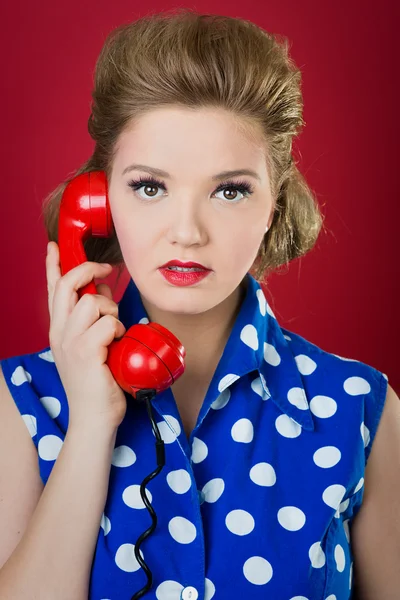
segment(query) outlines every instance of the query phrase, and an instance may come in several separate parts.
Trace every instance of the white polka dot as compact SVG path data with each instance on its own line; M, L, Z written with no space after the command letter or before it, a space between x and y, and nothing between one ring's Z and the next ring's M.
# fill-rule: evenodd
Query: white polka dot
M337 405L336 401L331 398L327 396L322 395L318 395L313 397L310 403L310 408L313 414L318 417L323 418L328 418L332 416L336 413L337 409Z
M134 553L135 545L130 543L126 543L119 546L115 556L115 562L120 569L126 572L134 572L141 568L140 564L138 562ZM145 561L142 551L139 548L139 554L143 561Z
M356 493L363 487L364 483L364 479L362 476L358 483L356 487L353 492L354 495Z
M103 529L104 531L104 535L106 535L110 532L111 528L111 521L103 512L100 525Z
M351 591L352 586L353 574L353 561L350 566L349 581L349 588Z
M195 526L192 522L185 518L180 516L178 516L171 519L168 524L168 528L171 535L174 540L180 543L184 544L188 544L192 542L196 537L197 532Z
M259 346L258 336L257 331L254 325L250 324L244 326L240 334L240 339L248 346L253 350L257 350Z
M387 382L388 380L388 376L384 373L382 373L382 375Z
M55 418L60 414L61 410L61 405L60 401L56 398L51 396L44 396L40 398L40 401L44 407L51 418Z
M177 600L181 598L181 593L184 588L185 587L178 582L173 580L167 580L158 585L155 591L156 596L157 600Z
M265 317L267 306L267 302L264 294L262 289L258 289L256 292L257 299L258 299L260 314Z
M303 354L298 354L300 355L295 356L296 364L297 362L298 369L302 375L308 375L312 374L315 370L317 366L316 362L313 360L308 356Z
M350 536L349 523L349 519L343 521L343 526L347 540L348 543L350 543Z
M308 600L308 598L303 596L296 596L294 597L293 597L289 600Z
M141 318L138 322L138 324L148 324L150 322L148 318L146 317Z
M240 509L236 509L229 512L226 517L225 523L229 531L237 535L241 536L249 534L254 528L255 524L253 516L248 512L244 510Z
M362 421L360 428L362 439L363 439L364 447L366 447L369 445L370 441L370 432L367 426Z
M301 410L308 410L309 407L308 404L304 389L299 387L292 387L288 392L287 396L290 403L295 406Z
M218 410L224 408L229 401L230 399L231 393L229 388L227 388L221 393L219 395L216 399L211 405L211 406L214 410Z
M337 569L339 572L343 572L343 571L345 567L345 555L343 547L339 544L335 545L335 549L334 553Z
M309 552L309 557L313 568L320 568L324 566L326 561L326 558L320 542L316 542L311 545Z
M136 462L136 455L134 451L130 447L125 445L120 445L122 446L115 447L113 453L112 457L111 464L117 467L126 467L130 466Z
M328 596L325 600L337 600L336 595L332 594Z
M209 578L205 578L205 591L204 600L210 600L214 597L215 593L215 586L212 581Z
M278 521L282 527L290 531L297 531L303 527L306 521L306 517L303 511L298 508L294 506L287 506L280 509L277 514Z
M284 335L284 338L289 341L292 341L292 338L290 336L286 335Z
M170 444L176 441L181 432L181 428L179 423L176 418L171 415L164 415L164 420L157 423L161 437L165 444ZM154 437L154 431L152 431L153 435Z
M268 487L273 486L276 482L276 474L274 468L268 463L264 462L260 462L253 466L250 470L250 477L253 482L258 485Z
M281 359L279 354L274 346L270 344L265 342L264 345L264 360L269 364L273 366L277 366L281 363Z
M301 433L301 426L292 419L286 414L282 414L277 418L275 422L275 426L279 434L287 438L294 438L298 437Z
M342 513L346 511L349 505L350 500L348 499L347 499L341 503L338 510L339 510L340 513Z
M245 418L241 418L232 426L231 433L233 440L237 442L248 443L252 441L254 432L253 425L249 419Z
M176 438L176 434L172 431L171 430L168 425L165 421L159 421L158 420L157 425L161 438L165 444L169 444L175 442ZM155 439L155 434L154 430L152 430L152 434Z
M122 494L122 498L125 504L131 508L138 509L145 509L147 508L141 496L140 491L140 484L134 484L125 488ZM150 491L145 487L145 494L147 499L150 504L152 503L152 495Z
M267 311L268 313L272 318L276 319L276 317L273 311L268 302L267 303Z
M314 463L318 466L322 468L330 468L336 465L340 461L341 457L341 453L339 449L333 446L326 446L320 448L314 453L313 457Z
M203 461L207 457L208 453L208 447L203 441L194 436L192 444L192 450L191 459L193 463L199 463Z
M204 501L211 503L216 502L220 497L224 491L225 487L225 481L221 478L214 478L206 483L201 490L204 494Z
M246 560L243 567L243 572L246 579L251 583L258 585L262 585L268 583L271 579L273 574L273 570L271 564L267 560L262 557L258 556L254 556Z
M271 396L271 395L268 388L265 383L265 379L260 372L260 376L255 379L251 382L251 386L252 390L264 400L268 400Z
M368 381L361 377L354 376L345 380L343 386L345 391L350 395L360 395L367 394L371 391L371 387Z
M23 413L22 418L32 438L37 434L37 420L35 416L30 414L24 414Z
M265 378L261 372L259 370L260 376L260 378L264 392L262 399L265 400L269 399L271 396L271 394L267 385L266 382Z
M218 386L218 390L220 393L222 392L230 385L235 381L241 377L239 375L230 373L230 374L225 375L219 382Z
M338 484L333 484L325 489L322 495L322 499L327 505L336 510L339 506L344 495L347 489L342 485Z
M14 371L11 377L11 381L14 385L19 386L26 382L31 382L32 380L31 374L27 371L21 366L18 366Z
M190 489L191 485L191 481L190 474L184 469L177 469L179 470L170 471L167 475L166 479L169 486L175 493L180 494L186 493Z
M57 436L49 434L44 436L39 440L38 447L38 452L40 457L44 460L56 460L63 445L63 440Z
M52 353L51 349L49 350L38 354L39 358L40 358L48 362L50 362L54 363L54 357Z
M172 415L164 415L164 418L168 425L173 429L175 434L179 436L181 432L181 426L178 420Z

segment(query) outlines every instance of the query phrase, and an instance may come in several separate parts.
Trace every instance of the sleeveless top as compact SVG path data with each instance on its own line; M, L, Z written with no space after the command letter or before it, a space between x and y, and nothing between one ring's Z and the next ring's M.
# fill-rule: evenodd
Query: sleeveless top
M140 553L153 574L153 585L143 598L163 600L223 600L234 598L258 600L346 600L351 598L354 560L351 543L351 524L363 501L364 472L385 403L388 377L369 365L325 351L299 335L281 327L271 309L261 286L248 272L246 292L227 343L204 400L195 427L187 440L171 388L160 393L151 401L165 448L165 467L145 488L158 520L155 531L140 545ZM111 467L108 492L99 528L90 577L89 600L128 600L147 583L147 576L135 558L134 547L139 536L153 523L140 495L140 482L156 468L155 439L145 404L137 403L126 393L128 405L124 419L118 429ZM37 352L1 360L5 379L37 450L41 480L46 484L63 443L68 425L68 402L49 346ZM127 329L133 324L150 322L132 278L119 304L119 317Z

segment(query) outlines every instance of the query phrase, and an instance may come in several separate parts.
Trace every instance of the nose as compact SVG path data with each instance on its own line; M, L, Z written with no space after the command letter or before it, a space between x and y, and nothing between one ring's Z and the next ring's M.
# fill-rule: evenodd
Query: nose
M202 212L201 202L199 198L194 196L186 196L172 203L170 216L168 236L171 243L178 243L181 245L190 245L203 243L206 236L206 216Z

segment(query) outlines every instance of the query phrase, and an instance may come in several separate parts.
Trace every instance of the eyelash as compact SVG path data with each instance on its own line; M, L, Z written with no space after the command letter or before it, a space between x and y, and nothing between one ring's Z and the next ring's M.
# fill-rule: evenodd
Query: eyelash
M221 183L216 189L214 193L227 189L233 189L238 191L243 194L245 198L253 194L254 190L250 184L245 181L234 182L229 180ZM132 188L135 192L144 186L157 186L165 191L166 189L165 185L160 181L150 176L146 178L142 177L136 180L132 180L128 182L128 186ZM238 203L244 199L244 198L237 200L231 200L225 199L224 201L230 204L234 204ZM139 197L141 201L146 202L148 201ZM151 200L156 199L150 197L147 199Z

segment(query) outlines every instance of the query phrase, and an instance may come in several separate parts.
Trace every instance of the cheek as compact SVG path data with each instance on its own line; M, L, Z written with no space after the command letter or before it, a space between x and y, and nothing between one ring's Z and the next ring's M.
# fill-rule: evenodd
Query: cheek
M150 248L154 248L154 244L152 240L152 234L148 225L142 227L138 220L126 219L119 220L118 217L114 222L114 226L124 260L127 265L135 263L137 259L141 261L146 257L149 257Z
M225 241L223 238L224 234L221 234L220 241L225 249L221 255L221 259L224 254L226 259L231 265L244 267L249 270L257 255L265 232L265 228L260 228L261 218L255 227L252 222L245 226L240 227L236 230L234 235L225 236Z
M242 273L246 273L251 267L257 255L259 247L259 243L252 242L249 240L243 240L239 243L235 243L233 250L230 254L228 259L231 266L233 272Z

